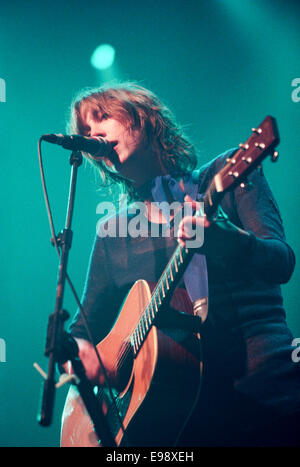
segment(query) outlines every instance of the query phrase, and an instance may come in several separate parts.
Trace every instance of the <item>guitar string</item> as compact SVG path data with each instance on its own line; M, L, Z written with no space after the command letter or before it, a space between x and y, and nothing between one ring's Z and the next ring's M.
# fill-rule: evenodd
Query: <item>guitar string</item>
M123 347L117 359L114 364L115 368L122 366L132 351L132 345L130 345L133 339L136 343L134 350L138 353L143 344L144 341L153 324L154 320L157 315L161 305L165 297L161 297L161 289L165 279L169 286L166 286L167 290L165 296L172 290L172 286L174 286L175 281L174 277L178 272L179 267L183 265L189 252L188 248L178 245L172 255L169 261L165 267L151 295L149 302L144 308L138 323L134 330L128 335L127 346ZM142 321L146 322L146 332ZM150 308L150 306L155 316L153 318ZM211 189L212 183L206 193ZM187 255L183 258L183 252ZM157 296L160 303L157 304ZM147 326L149 320L151 323ZM114 401L118 401L117 397ZM147 319L148 314L148 320Z
M156 295L159 288L159 283L163 282L163 278L167 275L168 268L173 264L173 258L177 257L176 253L180 251L179 257L180 265L184 264L185 258L183 260L182 252L184 248L187 255L190 251L186 248L185 248L180 245L178 245L160 277L158 282L152 292L149 302L145 307L138 323L138 324L132 333L127 337L129 337L128 344L132 341L133 336L136 332L143 318L146 319L145 315L148 309L149 312L149 305L152 304L152 310L154 309L153 304L153 299ZM120 353L120 358L114 363L117 364L122 365L128 356L132 349L132 345L127 345ZM152 326L155 318L154 317L144 336L139 335L141 343L136 347L138 347L137 351L139 351L148 332ZM162 304L162 300L161 303L157 305L157 309L155 312L157 316L159 308ZM173 277L172 286L175 281ZM169 287L168 292L172 289Z
M138 352L153 323L156 316L153 317L149 308L150 304L154 315L158 315L158 310L166 296L171 289L169 279L173 287L175 282L174 277L178 272L178 260L180 267L184 263L189 252L188 248L178 245L164 269L151 295L149 302L144 309L137 325L130 335L128 335L128 342L137 341L136 350ZM118 359L115 363L115 367L123 364L132 348L129 344L125 349L122 349ZM166 279L166 284L167 292L162 293L163 297L161 297L160 290L162 288L164 292L166 287L160 287L164 285L164 279ZM146 322L146 332L144 331L143 320ZM160 302L157 306L156 299L157 295ZM175 266L175 271L171 270L173 265ZM148 317L152 318L147 320L147 311L149 316ZM186 255L183 259L183 253L185 251ZM153 298L155 302L155 307L153 304ZM147 327L148 321L151 321L149 325ZM168 272L170 273L170 277L168 277ZM138 332L140 328L142 332Z
M138 353L144 341L144 340L153 324L154 320L158 313L162 301L159 293L159 289L161 282L163 285L164 278L166 278L169 285L169 279L173 287L175 282L174 277L178 272L178 270L172 271L172 266L174 264L174 259L179 259L180 267L185 262L190 250L182 245L178 245L172 255L169 261L165 267L151 295L149 302L144 309L142 313L139 321L132 333L128 335L128 342L130 344L134 339L134 335L137 334L136 339L137 344L136 347L136 352ZM132 349L132 345L128 345L124 348L123 348L119 355L119 359L115 362L115 366L121 366L127 358ZM142 320L145 319L145 315L150 305L155 315L153 318L150 311L151 322L145 334L143 332ZM213 191L216 190L214 181L213 179L202 198L202 202L206 205ZM156 307L152 304L157 294L157 291L161 303L159 305L155 302ZM138 332L139 326L142 330L142 335ZM171 289L171 287L167 288L167 294ZM187 255L183 259L183 252ZM170 278L168 278L168 271L170 274ZM196 215L200 215L199 211Z

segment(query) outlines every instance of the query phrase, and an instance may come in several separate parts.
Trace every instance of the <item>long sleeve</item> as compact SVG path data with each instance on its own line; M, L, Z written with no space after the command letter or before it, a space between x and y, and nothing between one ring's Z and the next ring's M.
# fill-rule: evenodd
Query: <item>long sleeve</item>
M255 276L257 280L268 281L275 284L285 283L291 278L295 265L295 257L292 249L286 241L282 220L278 207L267 181L262 171L256 169L248 176L248 184L246 188L237 187L234 191L227 193L221 203L222 208L233 224L249 233L251 237L251 242L245 242L244 252L237 248L238 256L232 259L231 264L227 264L233 274L242 274L247 278ZM216 158L201 171L200 180L200 191L203 193L214 175L225 166L228 157L232 157L237 149L231 149Z
M98 341L107 333L111 325L111 309L114 302L112 299L113 293L113 288L110 280L104 240L100 237L96 237L92 250L86 278L82 300L81 302L85 313L90 330L94 339ZM81 338L88 339L88 335L85 326L84 321L78 309L70 326L70 330L73 336Z
M249 177L250 188L247 190L238 187L230 196L234 204L235 218L237 215L241 228L251 234L251 239L250 248L241 259L247 262L246 266L249 272L256 274L258 278L275 283L284 283L289 280L293 272L295 264L295 257L293 251L290 246L286 243L284 230L280 213L267 181L265 177L261 171L255 170Z

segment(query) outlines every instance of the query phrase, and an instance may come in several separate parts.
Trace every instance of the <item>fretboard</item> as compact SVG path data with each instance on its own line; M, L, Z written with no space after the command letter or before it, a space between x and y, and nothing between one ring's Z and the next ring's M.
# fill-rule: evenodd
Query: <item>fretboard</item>
M191 250L185 247L178 245L168 263L153 291L149 303L146 307L136 328L131 337L131 342L135 355L137 354L156 318L161 309L166 305L173 294L174 290L188 263L188 259L191 254Z

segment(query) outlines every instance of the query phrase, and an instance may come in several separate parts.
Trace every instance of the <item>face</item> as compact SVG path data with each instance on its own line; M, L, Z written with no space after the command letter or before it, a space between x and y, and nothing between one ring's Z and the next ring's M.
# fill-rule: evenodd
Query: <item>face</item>
M85 115L83 115L84 133L87 136L99 136L114 144L113 152L108 161L105 157L104 162L110 167L114 166L118 172L123 173L126 177L126 167L131 165L134 161L136 163L137 157L141 157L141 153L143 150L142 137L140 131L126 128L126 126L119 121L113 118L95 118L91 111L87 111Z

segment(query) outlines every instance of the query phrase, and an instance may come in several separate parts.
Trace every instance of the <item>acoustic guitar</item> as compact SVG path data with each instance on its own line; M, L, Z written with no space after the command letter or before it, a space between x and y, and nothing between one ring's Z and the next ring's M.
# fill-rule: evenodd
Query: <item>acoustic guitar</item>
M94 389L116 446L173 446L180 443L180 437L197 404L201 388L203 360L202 362L199 317L195 316L192 306L184 290L176 287L195 250L178 245L156 285L152 285L143 280L138 280L129 291L116 321L108 335L96 346L99 353L107 363L108 384ZM279 154L275 150L279 137L276 120L268 115L257 128L253 128L251 136L239 148L215 176L203 197L204 212L208 217L214 214L224 194L240 184L246 183L247 175L257 167L267 155L271 155L274 162ZM61 447L83 447L102 446L101 440L98 439L91 420L75 385L69 389L62 417Z

